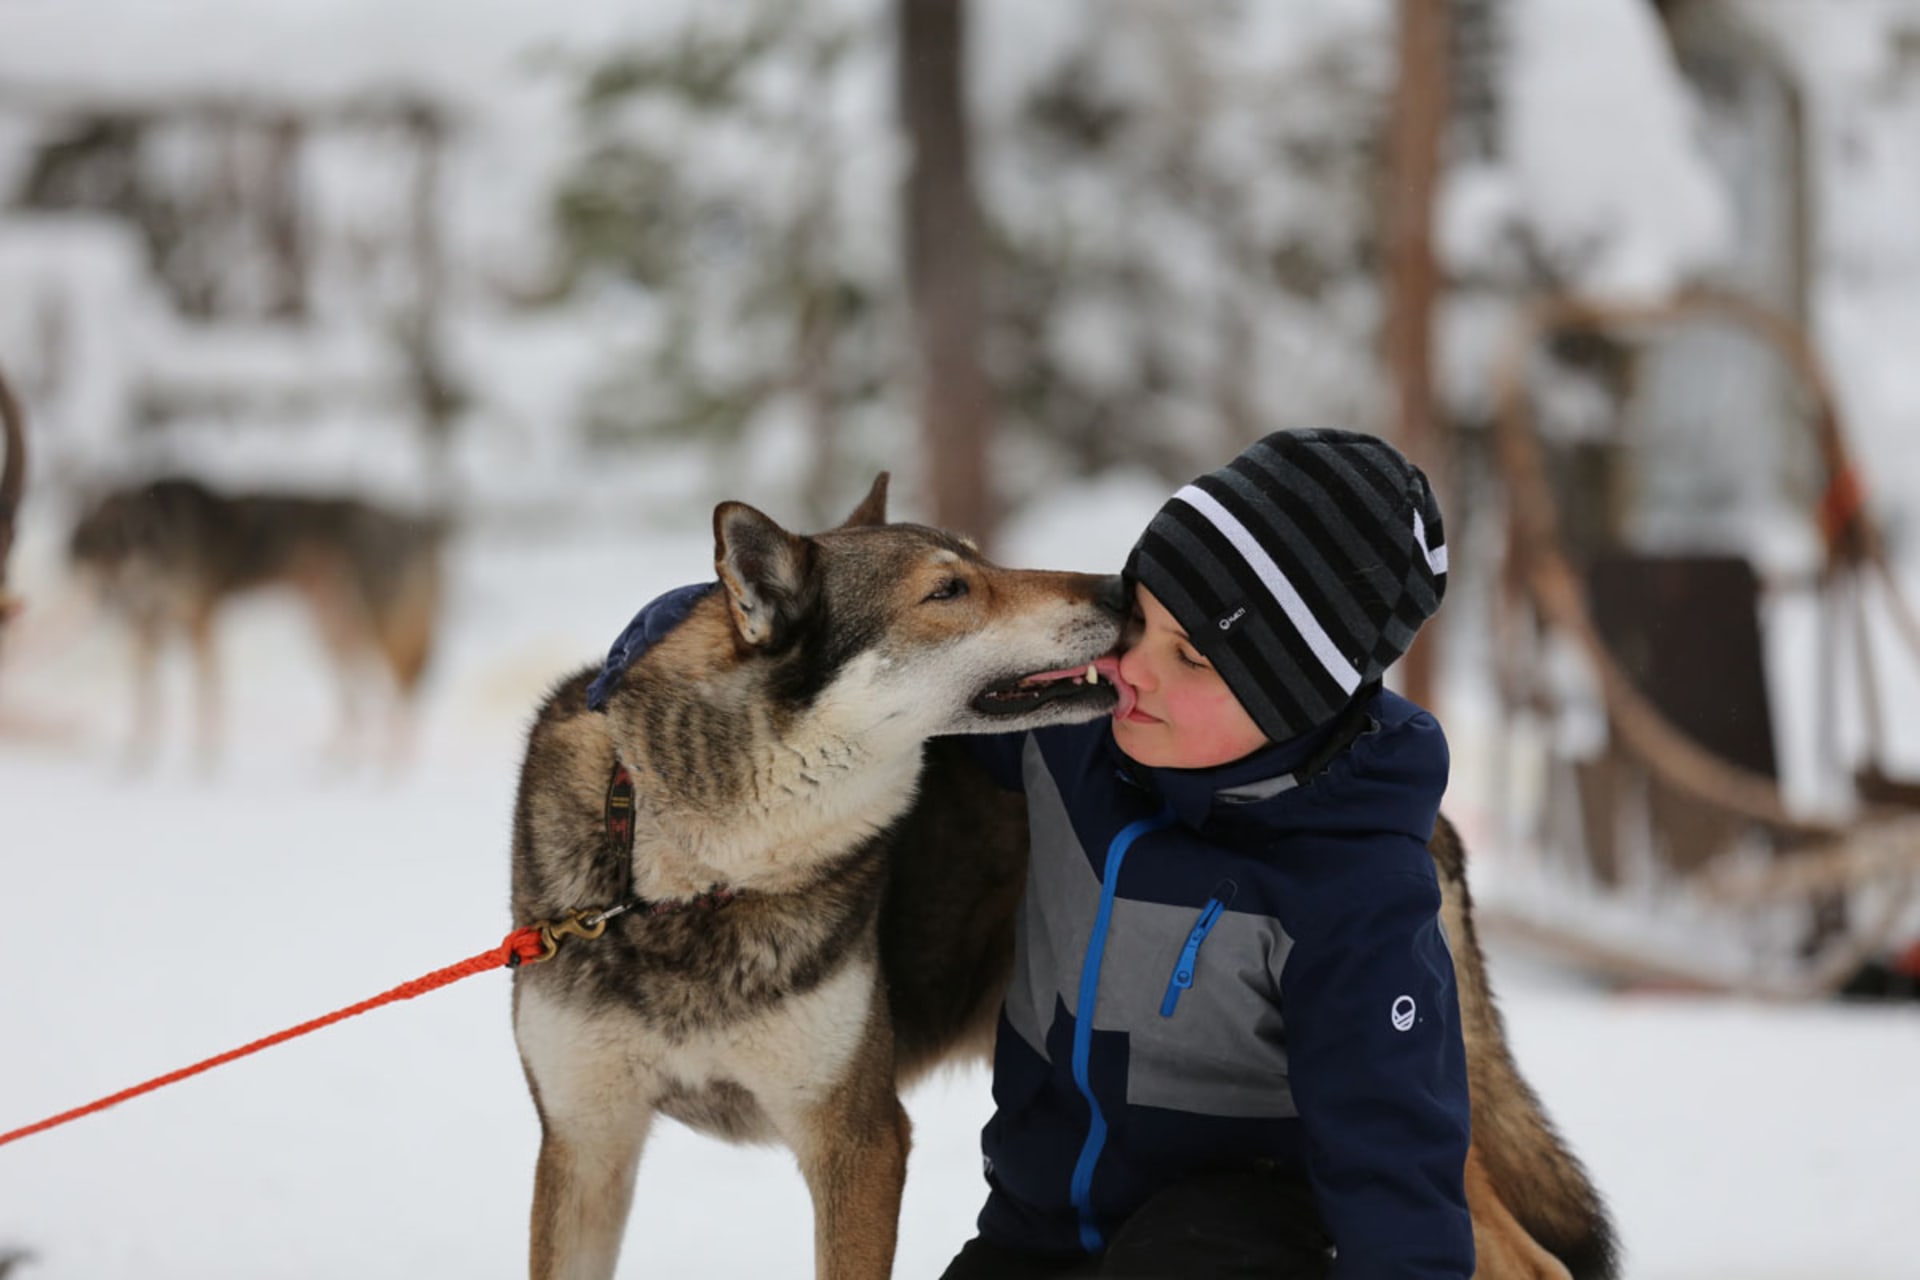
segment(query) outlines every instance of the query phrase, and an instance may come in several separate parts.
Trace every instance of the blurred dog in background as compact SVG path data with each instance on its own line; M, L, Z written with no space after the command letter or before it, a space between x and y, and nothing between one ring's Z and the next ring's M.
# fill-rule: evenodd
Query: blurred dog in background
M345 751L359 737L363 701L373 685L385 684L390 748L397 757L409 746L412 701L432 651L442 592L442 553L448 527L443 519L397 513L358 499L263 493L223 495L190 478L169 477L107 494L82 515L70 538L69 558L132 627L135 639L135 705L131 749L136 758L149 754L156 740L156 662L167 636L183 635L192 649L196 668L197 742L205 764L219 751L221 697L213 622L221 608L242 593L261 588L290 588L304 600L340 680L343 710L338 747Z

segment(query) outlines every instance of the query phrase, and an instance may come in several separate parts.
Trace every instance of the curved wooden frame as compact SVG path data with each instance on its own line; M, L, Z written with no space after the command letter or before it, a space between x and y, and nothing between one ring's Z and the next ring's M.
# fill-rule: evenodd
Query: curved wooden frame
M1574 639L1597 675L1606 712L1623 746L1666 784L1687 798L1812 844L1761 876L1704 876L1706 892L1731 903L1751 904L1843 889L1868 878L1905 876L1905 891L1891 894L1872 922L1813 963L1802 982L1749 985L1759 995L1804 996L1832 990L1889 940L1920 871L1920 825L1897 809L1869 808L1850 826L1808 819L1789 812L1776 781L1728 763L1681 731L1644 696L1601 637L1589 611L1583 582L1564 553L1526 386L1527 364L1544 339L1568 333L1616 333L1705 320L1730 322L1758 336L1781 355L1812 398L1813 424L1831 495L1857 483L1825 366L1798 326L1745 298L1701 289L1656 304L1613 303L1567 296L1545 299L1523 316L1496 370L1495 452L1509 498L1509 570L1545 620ZM1866 565L1878 573L1897 625L1915 655L1920 657L1920 625L1894 579L1880 531L1862 504L1851 501L1828 529L1827 576Z

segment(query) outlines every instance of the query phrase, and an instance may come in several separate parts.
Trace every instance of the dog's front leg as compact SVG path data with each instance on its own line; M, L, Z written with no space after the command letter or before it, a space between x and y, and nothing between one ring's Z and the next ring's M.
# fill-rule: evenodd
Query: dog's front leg
M633 1202L633 1184L651 1115L606 1118L613 1123L567 1124L541 1117L540 1160L533 1168L533 1226L528 1272L533 1280L611 1280Z
M557 1000L523 976L515 990L515 1031L542 1131L531 1214L530 1269L531 1280L611 1280L631 1207L637 1168L654 1113L649 1093L637 1085L632 1057L616 1026L610 1029L588 1014Z
M195 686L195 738L198 766L202 772L211 772L218 757L220 748L220 726L223 715L218 674L218 656L213 626L213 611L209 604L196 608L188 620L188 635L194 659Z
M140 613L133 619L133 711L131 727L124 754L127 769L142 772L152 761L157 743L159 716L159 695L157 668L164 630L158 617Z
M630 1211L641 1149L650 1116L635 1122L595 1125L562 1125L543 1119L543 1136L536 1169L531 1225L530 1280L611 1280Z
M891 1070L849 1080L832 1100L808 1114L796 1153L813 1200L815 1215L815 1273L817 1280L886 1280L891 1275L909 1144L910 1123L894 1089Z

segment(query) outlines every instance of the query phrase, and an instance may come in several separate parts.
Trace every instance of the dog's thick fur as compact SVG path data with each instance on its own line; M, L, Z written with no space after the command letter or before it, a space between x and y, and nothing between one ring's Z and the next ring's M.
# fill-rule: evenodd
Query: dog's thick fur
M155 662L168 634L184 635L193 650L198 680L197 725L200 750L209 757L217 748L219 701L214 623L220 609L243 592L270 587L292 589L305 601L341 683L343 744L354 737L363 698L374 683L386 686L396 747L405 739L407 707L420 682L432 649L441 597L444 521L396 513L358 499L263 493L223 495L190 478L169 477L107 494L84 513L71 534L69 553L75 567L94 579L106 601L129 620L135 635L136 691L133 748L139 754L151 748L156 726Z
M897 1091L926 1070L961 1053L987 1051L1011 963L1014 911L1024 886L1027 833L1023 797L996 789L958 744L934 736L1029 727L1099 716L1114 704L1110 686L1059 682L1027 704L990 695L1027 673L1082 667L1117 646L1127 603L1118 578L999 569L958 538L918 526L884 524L885 475L844 527L809 538L794 537L751 508L725 503L715 513L718 588L629 671L602 716L586 710L587 671L557 687L532 728L515 811L512 914L521 927L637 896L679 904L720 886L740 895L724 905L616 917L599 939L567 938L553 959L517 971L514 1030L543 1131L532 1208L531 1273L535 1280L602 1280L613 1273L648 1127L661 1114L732 1141L779 1141L794 1150L815 1202L815 1274L840 1280L877 1280L890 1274L909 1134ZM1433 841L1460 982L1474 1098L1475 1143L1467 1174L1483 1277L1611 1277L1612 1233L1597 1197L1512 1065L1474 940L1459 840L1444 822ZM604 806L616 757L636 785L631 856L607 834Z

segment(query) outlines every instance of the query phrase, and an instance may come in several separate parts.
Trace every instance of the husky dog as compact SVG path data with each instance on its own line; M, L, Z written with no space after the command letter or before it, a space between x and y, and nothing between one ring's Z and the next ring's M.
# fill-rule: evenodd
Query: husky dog
M406 733L405 708L419 683L431 650L441 595L442 521L401 515L355 499L271 494L222 495L191 479L171 477L107 494L85 513L71 534L71 562L95 581L106 601L129 620L135 634L136 692L133 749L141 754L152 746L156 708L154 670L161 643L171 631L186 636L196 660L198 741L203 757L215 751L219 700L213 627L217 610L241 593L266 586L293 589L305 600L342 683L342 744L354 737L366 679L384 669L391 692L395 749Z
M951 734L1029 729L1098 717L1117 703L1111 680L1129 602L1119 577L1004 570L955 535L885 520L886 475L842 527L798 537L743 503L721 503L714 515L718 583L627 670L599 714L588 708L589 670L558 685L532 726L514 813L512 909L516 926L549 925L551 957L515 973L515 1035L542 1129L531 1211L531 1275L537 1280L603 1280L614 1271L643 1144L657 1114L732 1141L779 1141L794 1151L815 1203L815 1275L833 1280L883 1280L891 1271L909 1135L898 1091L955 1054L987 1052L1012 963L1015 910L1026 881L1025 797L995 788ZM1583 1172L1562 1146L1511 1062L1474 941L1458 840L1444 824L1434 839L1457 961L1474 1096L1476 1145L1467 1170L1483 1277L1609 1276L1611 1231Z

